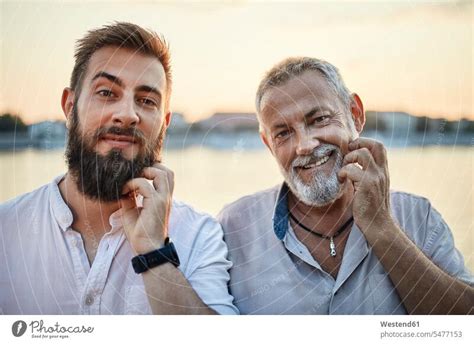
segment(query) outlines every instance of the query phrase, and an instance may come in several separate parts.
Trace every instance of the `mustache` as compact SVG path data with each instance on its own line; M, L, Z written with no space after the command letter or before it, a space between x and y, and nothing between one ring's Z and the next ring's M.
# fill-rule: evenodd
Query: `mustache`
M340 151L340 150L337 146L330 144L322 144L315 148L310 155L304 156L299 156L294 159L292 163L292 167L294 168L304 166L309 164L314 163L323 157L328 155L333 151Z
M142 131L134 127L122 128L113 126L111 127L104 127L97 129L94 135L94 139L96 142L103 138L105 135L110 134L131 137L137 144L144 145L146 142L146 138Z

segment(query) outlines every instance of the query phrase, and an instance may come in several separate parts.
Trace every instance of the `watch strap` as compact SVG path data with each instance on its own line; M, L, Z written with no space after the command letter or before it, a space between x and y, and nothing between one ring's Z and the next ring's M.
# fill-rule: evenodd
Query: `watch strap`
M163 264L168 262L178 267L180 263L175 246L168 238L165 241L165 246L161 248L142 255L138 255L133 258L131 262L135 272L138 274L142 273L152 268Z

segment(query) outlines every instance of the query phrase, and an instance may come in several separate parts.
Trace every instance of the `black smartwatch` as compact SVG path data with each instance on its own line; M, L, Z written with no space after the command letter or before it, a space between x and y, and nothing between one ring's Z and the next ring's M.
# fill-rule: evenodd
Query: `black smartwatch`
M180 264L180 263L175 247L173 243L169 241L169 238L166 238L165 242L165 246L161 248L142 255L135 256L131 261L134 271L138 274L142 273L152 268L163 264L169 262L177 268Z

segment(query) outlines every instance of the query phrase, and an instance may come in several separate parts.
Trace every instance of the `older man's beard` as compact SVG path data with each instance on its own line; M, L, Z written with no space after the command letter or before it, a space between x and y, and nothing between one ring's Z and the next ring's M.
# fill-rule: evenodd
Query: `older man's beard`
M293 162L289 172L280 165L281 171L289 188L298 199L309 206L322 207L330 204L336 200L340 195L342 186L338 180L337 173L342 168L343 156L341 151L337 146L329 144L322 144L315 149L311 155L296 158ZM308 183L303 182L298 175L295 169L299 166L303 166L315 162L323 157L328 155L332 150L335 155L336 160L332 170L329 175L319 170L316 166L312 180Z
M152 166L154 162L161 162L160 154L165 132L165 126L161 128L159 136L156 142L149 142L141 131L132 127L123 129L118 127L99 128L92 135L84 135L80 133L77 106L73 108L73 116L69 133L67 147L65 156L68 167L79 191L90 199L97 200L101 202L110 202L119 200L122 196L123 187L129 180L140 176L144 168ZM94 148L99 140L106 134L111 134L131 136L139 147L139 151L135 157L129 160L124 157L121 150L116 148L110 150L105 156L96 152Z

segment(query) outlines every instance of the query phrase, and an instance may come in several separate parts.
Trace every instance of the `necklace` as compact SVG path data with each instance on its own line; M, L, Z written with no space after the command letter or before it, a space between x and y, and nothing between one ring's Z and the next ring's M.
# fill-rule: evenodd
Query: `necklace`
M336 256L336 249L334 241L334 238L341 234L349 225L353 221L353 217L352 217L343 224L332 236L328 236L315 232L303 224L290 212L289 211L290 218L294 221L303 229L312 234L324 239L328 239L330 240L329 245L329 251L331 256L334 257Z

